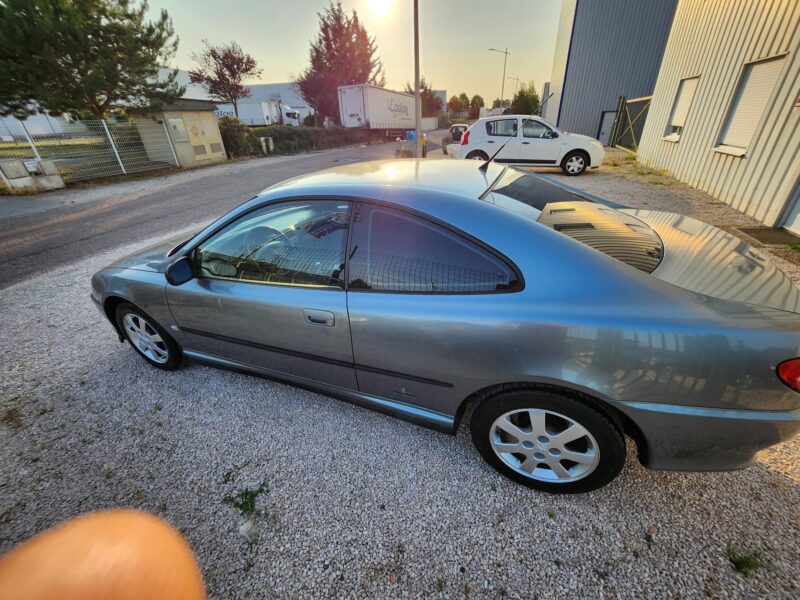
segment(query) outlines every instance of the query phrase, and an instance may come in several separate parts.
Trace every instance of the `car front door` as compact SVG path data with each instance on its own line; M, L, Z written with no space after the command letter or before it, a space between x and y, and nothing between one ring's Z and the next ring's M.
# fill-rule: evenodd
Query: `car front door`
M522 137L519 156L520 163L549 165L556 164L560 157L561 147L561 141L555 131L540 121L532 119L524 123L522 130Z
M167 298L175 320L185 337L184 345L187 355L202 359L209 356L335 386L356 389L343 271L352 203L344 201L312 199L271 203L241 217L202 242L193 252L196 278L179 286L167 286Z
M500 354L491 352L487 334L497 330L498 315L512 314L516 294L509 293L521 288L520 276L504 259L441 223L433 222L421 215L380 205L365 203L357 205L350 246L348 303L355 365L360 391L407 404L452 417L461 401L503 369L495 362Z
M490 120L485 122L486 136L486 150L489 156L493 156L502 146L502 149L495 159L495 162L502 163L513 163L517 161L519 155L521 138L519 130L519 121L518 117L509 117Z

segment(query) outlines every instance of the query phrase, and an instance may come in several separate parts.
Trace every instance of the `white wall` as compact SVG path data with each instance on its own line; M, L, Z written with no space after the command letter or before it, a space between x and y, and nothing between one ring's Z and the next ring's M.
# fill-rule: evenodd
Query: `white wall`
M422 130L426 132L438 129L438 117L424 117L421 119L422 125Z
M562 0L562 4L557 35L556 45L550 81L549 92L553 94L550 99L545 105L542 117L555 125L557 121L562 88L564 82L575 14L577 4L577 0Z

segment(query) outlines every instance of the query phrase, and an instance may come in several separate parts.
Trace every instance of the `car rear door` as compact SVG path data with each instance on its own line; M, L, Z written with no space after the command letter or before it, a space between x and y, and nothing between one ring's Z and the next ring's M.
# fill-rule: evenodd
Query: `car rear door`
M502 147L502 149L495 159L495 162L502 163L513 163L517 161L520 151L521 134L519 130L519 117L505 117L489 120L484 123L485 131L485 147L486 151L490 157Z
M555 131L546 125L532 118L523 124L522 131L522 136L519 155L520 163L536 165L540 164L547 165L557 164L561 151L561 141Z
M197 278L179 286L167 286L167 298L176 323L185 336L185 351L190 357L223 359L313 381L352 389L356 387L343 275L344 257L352 203L335 200L295 200L269 204L240 218L202 242L193 253Z
M355 366L360 391L451 416L465 397L481 387L500 370L493 360L487 335L497 323L498 315L511 312L516 290L521 289L520 275L506 260L442 223L434 222L421 215L387 206L365 203L356 207L348 263L348 301Z

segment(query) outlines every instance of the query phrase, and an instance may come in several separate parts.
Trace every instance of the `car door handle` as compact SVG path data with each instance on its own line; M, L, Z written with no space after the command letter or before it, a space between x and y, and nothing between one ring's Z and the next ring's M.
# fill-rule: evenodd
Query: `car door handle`
M306 322L313 325L318 325L331 327L334 326L335 321L335 317L333 313L328 311L313 309L304 309L303 312Z
M492 144L496 142L493 140L487 140L487 143L492 143Z
M522 144L527 145L531 143L527 141L523 141Z

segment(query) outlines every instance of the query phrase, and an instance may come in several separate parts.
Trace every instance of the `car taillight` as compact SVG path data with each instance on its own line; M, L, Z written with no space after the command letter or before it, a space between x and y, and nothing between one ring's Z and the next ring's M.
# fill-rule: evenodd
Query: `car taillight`
M469 135L469 129L462 134L461 141L461 145L468 145Z
M800 358L792 358L779 364L776 369L776 373L779 379L786 385L795 391L800 392Z

